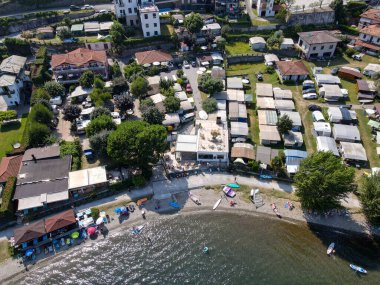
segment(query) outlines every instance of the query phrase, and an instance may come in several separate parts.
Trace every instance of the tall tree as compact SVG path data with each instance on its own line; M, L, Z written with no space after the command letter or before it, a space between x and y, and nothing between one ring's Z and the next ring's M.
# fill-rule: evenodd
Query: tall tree
M296 188L296 194L300 199L303 208L307 209L311 209L319 211L323 211L339 207L340 205L340 200L353 190L354 174L354 169L346 166L341 163L341 159L335 156L330 152L316 152L304 159L301 163L298 171L294 177L294 184Z
M282 115L278 120L277 124L277 128L280 134L284 134L291 130L293 127L293 122L289 117L289 116L285 114L286 115Z
M110 30L111 40L114 48L119 52L121 48L123 45L123 43L126 38L126 33L124 27L118 21L114 21L113 25L112 25Z
M359 196L361 203L363 211L368 221L372 224L378 226L380 225L380 173L376 173L371 175L372 176L367 176L363 177L359 186Z
M110 116L104 115L102 115L90 121L89 125L86 128L86 133L87 137L90 137L104 130L106 130L110 131L116 129L116 125L115 123Z
M140 99L144 98L146 96L149 89L149 85L147 80L146 79L142 77L138 77L132 82L131 87L130 89L133 96Z
M116 108L120 110L120 113L124 114L128 109L132 109L134 108L134 104L133 99L128 93L123 93L125 94L122 94L114 96L114 101Z
M166 98L165 99L163 103L164 103L165 109L167 113L173 113L177 112L180 108L180 99L173 96L170 96Z
M63 109L63 119L67 121L73 122L79 117L81 113L81 109L80 107L76 105L73 105L69 104L71 105L66 105Z
M156 163L161 155L167 149L166 137L167 135L165 127L158 125L151 125L142 121L128 121L125 123L120 124L114 132L110 134L108 139L107 152L110 157L116 161L125 165L133 167L140 167L143 169L150 168L150 165Z
M95 77L93 72L89 70L88 70L84 72L83 72L80 78L79 79L79 83L82 87L87 88L91 88L94 83L94 81Z
M192 12L191 14L186 16L184 21L184 25L189 32L189 33L194 34L200 32L204 24L203 20L200 14Z
M142 117L144 121L150 124L154 124L161 125L165 117L165 115L159 111L156 107L152 106L154 107L149 107L143 110Z
M202 106L203 110L208 113L211 113L217 110L217 102L215 98L207 98L207 99L203 101Z
M100 107L95 107L90 116L91 120L92 120L100 116L105 115L111 117L111 111L107 108L103 106L98 106Z
M62 97L65 95L65 90L64 86L59 83L55 81L49 81L45 83L43 88L47 91L52 98L59 96Z
M90 93L90 97L97 107L102 106L109 100L112 99L112 95L108 92L102 89L96 88Z
M53 118L53 112L47 108L44 104L39 103L37 104L36 104L32 107L29 115L29 119L33 120L32 121L47 125L50 125Z
M224 87L222 80L219 78L214 78L209 74L203 74L200 79L199 84L199 86L200 90L211 95L212 95L215 93L222 91Z
M344 5L343 0L334 0L334 1L330 3L330 7L334 10L335 14L335 21L336 21L340 24L345 24L346 22L346 8Z

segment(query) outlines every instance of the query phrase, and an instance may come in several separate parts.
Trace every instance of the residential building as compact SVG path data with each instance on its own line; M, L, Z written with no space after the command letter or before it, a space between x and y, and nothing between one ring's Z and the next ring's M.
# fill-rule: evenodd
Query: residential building
M292 120L293 124L292 131L297 132L301 131L302 126L302 122L300 114L298 112L288 111L281 111L280 113L280 117L284 116L284 115L288 116L288 118ZM290 101L289 99L288 101Z
M268 165L271 165L271 161L274 160L272 159L278 156L279 152L277 149L271 149L273 148L257 145L256 150L256 156L255 160L260 163L266 165L264 168L267 168Z
M266 47L266 42L264 38L262 37L251 37L249 40L249 46L254 50L264 50Z
M281 51L282 50L286 49L290 49L294 48L294 42L292 38L284 38L280 46Z
M338 72L338 76L343 79L345 79L349 81L356 81L357 79L361 79L363 76L360 71L355 68L346 66L348 67L340 67Z
M300 132L292 131L288 131L288 132L283 134L282 136L284 141L284 146L287 147L297 148L302 147L303 143L304 143L302 133Z
M335 36L329 31L325 30L320 31L302 32L298 33L299 37L298 46L301 51L302 56L307 59L328 58L332 57L334 55L337 44L342 41Z
M361 143L341 142L341 148L342 156L345 161L349 163L357 164L361 164L363 165L367 164L368 160L365 149Z
M97 167L91 168L75 171L69 172L68 179L68 189L71 195L75 198L84 193L92 192L94 189L108 185L108 181L105 166L99 166Z
M127 26L138 26L140 25L140 21L138 13L138 0L116 0L115 3L115 13L117 18L121 19L125 19L125 22Z
M268 97L273 98L273 88L272 84L266 83L256 83L256 96L259 97Z
M377 53L380 49L380 25L368 25L361 29L360 32L359 37L357 38L355 42L355 46L363 48L370 51L371 52Z
M254 148L253 145L246 143L235 143L231 149L231 158L234 159L241 158L249 160L254 160L255 158Z
M20 97L23 90L25 86L25 83L30 81L29 77L25 74L26 62L26 57L16 56L18 55L13 55L3 60L0 66L0 109L6 109L11 106L18 105L20 102Z
M275 15L274 6L274 0L257 0L257 15L260 17L272 17Z
M369 77L372 77L373 74L380 72L380 64L370 63L363 69L363 74Z
M219 23L210 23L212 24L207 24L202 27L201 32L204 36L207 35L213 36L213 37L221 35L221 27Z
M338 124L334 124L333 129L333 136L336 141L343 142L360 142L361 138L359 130L357 126L349 125Z
M20 169L22 159L22 155L15 155L17 156L3 157L0 164L0 190L1 188L1 184L5 184L7 180L7 178L12 177L17 177L18 174ZM0 196L0 202L1 200L1 194Z
M135 58L136 60L139 65L150 65L154 63L155 62L163 63L164 62L166 63L173 60L173 58L171 54L160 50L148 50L150 51L139 52L135 53Z
M54 31L53 27L47 26L48 27L43 27L39 28L36 30L36 34L38 39L49 39L54 38Z
M109 67L107 59L106 51L95 51L83 48L79 48L65 54L52 54L51 65L55 80L60 83L64 84L68 84L77 83L79 79L83 72L89 70L96 74L101 75L103 79L108 80L108 71Z
M331 152L336 156L339 156L339 152L335 141L334 138L323 136L318 136L317 139L317 149L318 151Z
M366 100L373 101L375 98L377 94L376 86L374 81L366 80L357 80L357 84L358 98L360 100Z
M285 163L287 168L287 172L292 175L293 174L294 174L298 171L301 161L305 159L307 157L308 153L305 151L297 150L287 149L283 152L285 153L286 161Z
M161 35L160 22L159 15L159 11L158 7L153 3L155 2L149 2L147 1L142 3L139 7L139 9L140 21L144 37L148 37L157 36Z
M360 18L358 26L360 29L370 25L376 24L380 24L380 9L369 9L360 15Z
M309 71L308 69L303 62L303 61L298 60L300 61L280 61L276 62L276 63L278 70L278 74L280 78L281 81L301 81L305 80L308 76L309 75Z
M249 130L248 123L246 122L231 122L230 125L230 134L231 138L245 138L248 136Z
M239 0L215 0L215 14L219 16L226 16L230 18L235 19L239 17L240 15L240 7Z
M318 7L314 7L310 8L309 6L310 2L305 2L301 0L297 0L295 4L292 6L290 16L288 17L287 26L291 26L300 25L302 26L307 25L316 25L316 26L320 25L335 24L335 11L327 6ZM301 8L305 3L306 9Z
M259 125L259 132L260 144L265 145L277 144L281 142L281 137L276 126L266 125Z

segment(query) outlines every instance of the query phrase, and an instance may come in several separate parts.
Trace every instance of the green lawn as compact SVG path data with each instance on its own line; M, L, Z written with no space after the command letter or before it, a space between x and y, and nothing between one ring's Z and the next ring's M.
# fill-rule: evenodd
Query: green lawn
M22 118L21 119L21 123L15 123L7 125L1 126L0 131L0 158L5 156L7 152L11 151L13 148L13 144L17 142L22 142L23 135L27 121L27 118L28 114L24 114Z
M174 33L174 29L173 25L167 24L165 25L161 25L161 34L165 36L168 35L172 35Z
M7 240L3 240L1 241L0 242L0 263L6 260L11 257L9 252L8 245L9 244Z
M228 55L232 55L249 54L255 54L256 52L252 50L248 43L244 42L230 42L232 43L228 43L225 45L225 49Z

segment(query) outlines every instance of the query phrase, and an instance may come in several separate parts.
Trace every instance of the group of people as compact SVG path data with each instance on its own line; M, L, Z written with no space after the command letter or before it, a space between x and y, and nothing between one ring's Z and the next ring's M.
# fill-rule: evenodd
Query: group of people
M285 208L288 208L290 211L294 209L295 207L292 202L287 201L285 204Z

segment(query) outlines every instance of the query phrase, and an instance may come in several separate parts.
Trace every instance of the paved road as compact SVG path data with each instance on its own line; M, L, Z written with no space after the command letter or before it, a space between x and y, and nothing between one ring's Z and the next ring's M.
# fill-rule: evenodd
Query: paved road
M202 106L202 100L200 92L198 88L198 77L197 70L198 72L198 67L195 67L195 68L191 66L189 69L183 69L185 74L187 77L192 87L193 91L193 95L194 101L197 111L196 112L198 118L198 115L199 111L203 109Z
M26 12L20 13L7 14L5 15L0 16L0 18L5 17L14 17L21 16L25 14L37 12L57 11L60 11L69 10L69 6L65 6L63 7L46 8L40 9L33 9ZM114 4L112 3L108 3L110 4L105 4L93 5L95 9L95 11L105 10L109 10L114 11Z

